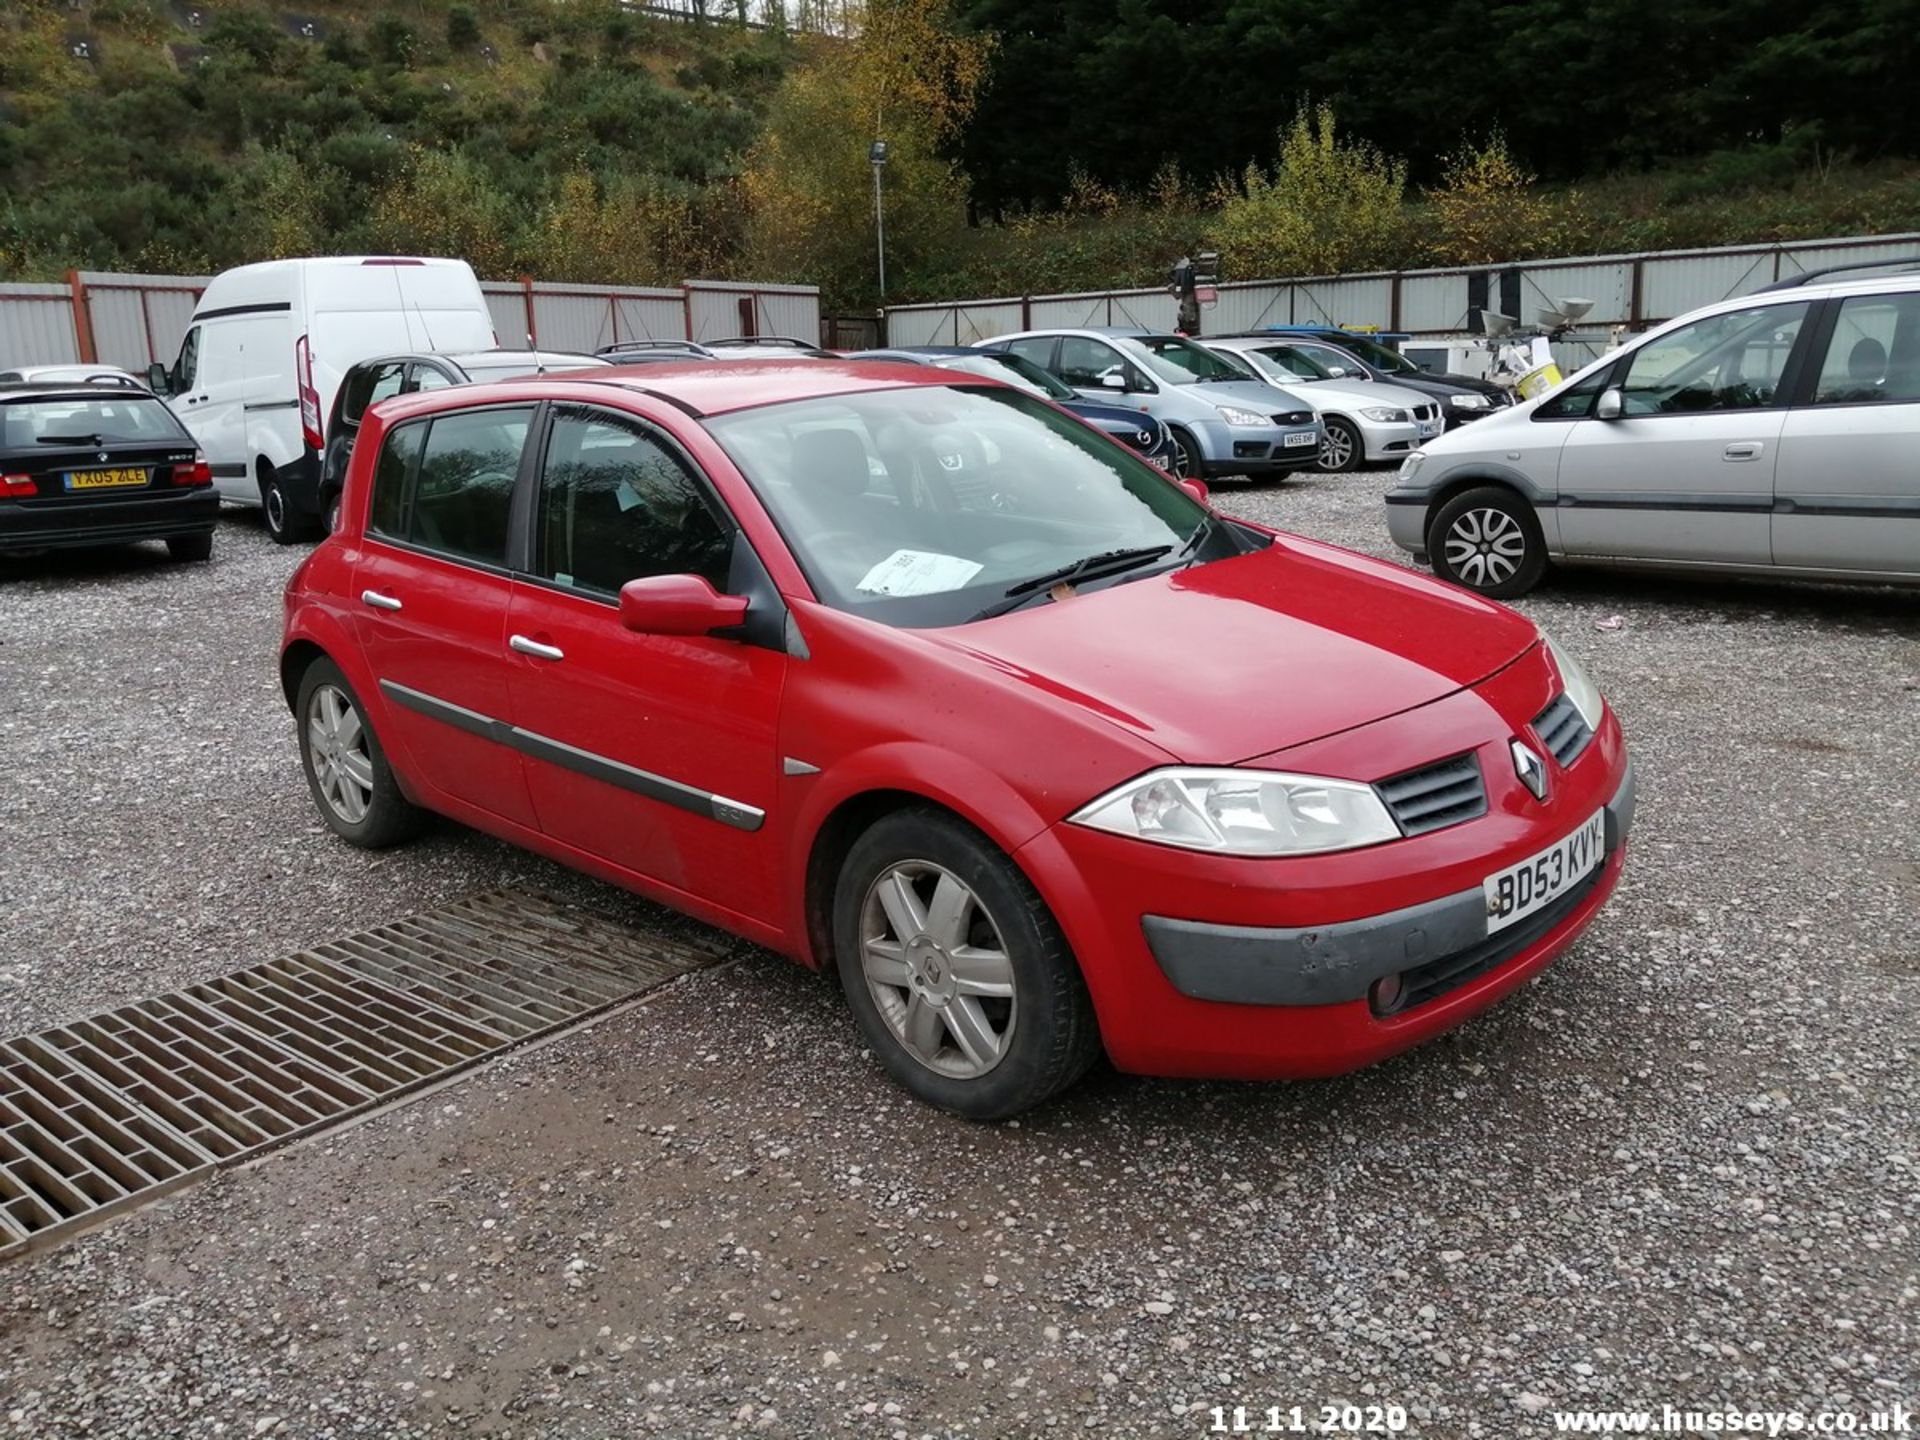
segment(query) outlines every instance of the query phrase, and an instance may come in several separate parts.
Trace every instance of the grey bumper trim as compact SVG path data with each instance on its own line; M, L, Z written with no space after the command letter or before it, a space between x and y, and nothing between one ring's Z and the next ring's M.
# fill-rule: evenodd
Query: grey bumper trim
M1325 1005L1361 1000L1375 979L1424 965L1487 940L1485 899L1478 887L1422 904L1356 920L1309 928L1265 928L1229 926L1148 915L1141 920L1146 939L1157 963L1175 988L1191 998L1254 1005ZM1631 828L1637 798L1632 762L1604 813L1607 854L1617 850Z

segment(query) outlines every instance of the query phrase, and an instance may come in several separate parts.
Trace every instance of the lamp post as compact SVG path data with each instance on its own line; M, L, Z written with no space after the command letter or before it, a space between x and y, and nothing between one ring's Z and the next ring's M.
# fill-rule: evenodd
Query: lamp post
M882 139L875 139L870 146L869 157L873 169L879 296L884 299L886 286L883 190L882 171L888 160L888 142Z

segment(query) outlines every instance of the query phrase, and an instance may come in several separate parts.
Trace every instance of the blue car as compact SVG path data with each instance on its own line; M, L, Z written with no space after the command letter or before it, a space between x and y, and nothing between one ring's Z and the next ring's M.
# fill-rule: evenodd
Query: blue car
M990 377L1040 394L1116 438L1162 469L1170 469L1174 458L1173 441L1164 423L1136 408L1087 401L1046 370L1021 356L966 347L925 346L870 350L848 357L860 360L880 360L927 365Z

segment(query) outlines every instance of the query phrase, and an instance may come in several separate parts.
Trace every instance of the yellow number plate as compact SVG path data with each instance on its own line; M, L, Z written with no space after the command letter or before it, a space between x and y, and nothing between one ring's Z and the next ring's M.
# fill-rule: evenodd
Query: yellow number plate
M73 491L141 486L148 482L149 473L146 469L134 468L114 468L89 471L71 472L67 477L67 488Z

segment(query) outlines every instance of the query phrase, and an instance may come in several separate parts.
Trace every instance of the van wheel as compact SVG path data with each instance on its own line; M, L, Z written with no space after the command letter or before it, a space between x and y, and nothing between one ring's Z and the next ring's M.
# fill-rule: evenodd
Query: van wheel
M208 562L212 556L214 537L210 531L202 534L169 537L165 542L171 558L177 562Z
M263 462L259 479L263 513L268 534L277 544L292 544L306 538L311 528L310 521L296 511L283 483Z
M1459 493L1440 507L1427 533L1428 550L1437 576L1492 598L1508 599L1531 591L1544 574L1547 562L1543 535L1531 505L1515 492L1503 486L1485 486Z
M834 947L839 975L861 1033L894 1080L928 1103L976 1120L1006 1119L1048 1099L1080 1077L1099 1054L1100 1040L1092 1004L1080 971L1050 911L1019 869L986 837L942 810L915 808L887 814L855 842L840 870L832 903Z

